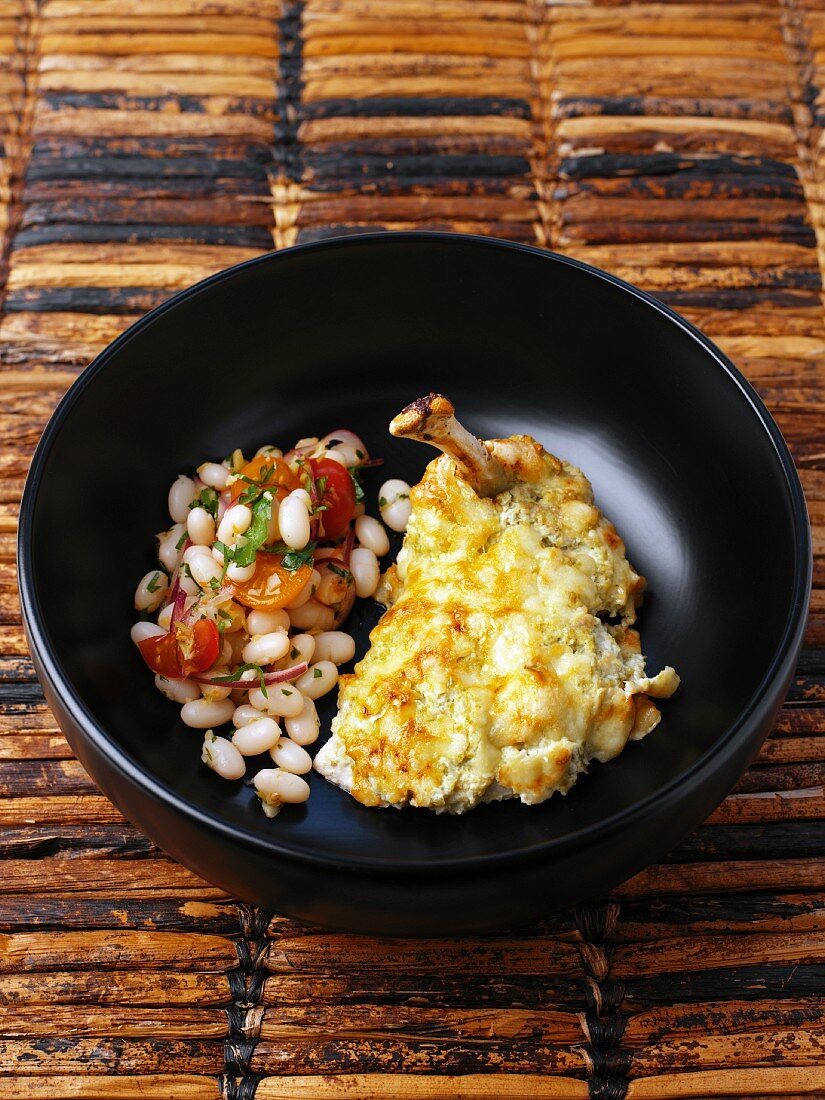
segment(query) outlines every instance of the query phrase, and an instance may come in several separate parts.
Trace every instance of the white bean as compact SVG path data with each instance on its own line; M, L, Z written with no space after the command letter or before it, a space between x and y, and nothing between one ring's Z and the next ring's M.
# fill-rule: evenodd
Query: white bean
M379 507L382 519L387 526L396 531L405 531L411 511L410 496L411 489L408 483L399 479L391 479L384 483L379 491Z
M296 775L302 775L308 773L312 767L312 759L306 751L289 738L281 737L275 745L269 750L271 758L279 768Z
M332 450L338 451L344 459L344 466L358 466L368 456L362 440L355 434L347 430L340 431L328 433L320 442L324 450L324 457L332 457ZM327 449L331 444L331 449Z
M200 687L196 682L186 679L161 677L158 673L154 678L155 685L162 694L172 701L181 704L191 702L201 697Z
M203 698L211 702L215 702L229 699L232 689L224 685L203 683L200 686ZM228 667L224 666L215 666L209 670L209 677L224 677L228 675L230 671Z
M169 603L163 608L162 608L157 617L157 625L165 631L168 631L171 625L171 619L174 608L173 604Z
M271 664L285 656L289 652L290 644L288 636L282 631L273 632L256 636L244 647L242 654L244 663L255 664L263 666Z
M388 536L382 524L376 519L367 515L362 515L355 522L355 534L361 546L370 550L378 557L385 555L389 551L390 545Z
M206 729L223 724L231 719L235 709L234 705L228 698L212 702L202 698L185 703L181 710L181 720L189 727L199 729Z
M353 636L341 631L330 631L321 633L315 636L314 656L316 661L330 661L337 665L344 663L352 659L355 653L355 642Z
M190 510L186 524L187 532L193 544L210 548L215 536L215 522L212 516L205 508L199 506Z
M315 649L315 638L309 634L299 634L290 638L290 648L288 656L288 663L291 664L305 662L309 663L312 659Z
M321 574L314 568L308 581L294 599L284 606L289 613L294 609L304 606L313 596L321 581Z
M227 509L218 527L218 539L229 546L236 541L238 536L248 529L252 520L252 513L250 508L242 504L237 504Z
M279 631L288 632L290 624L289 617L285 611L280 609L275 611L253 610L248 612L246 621L248 633L252 636Z
M287 546L294 549L301 549L305 548L310 538L310 524L308 507L303 498L297 495L301 490L296 490L285 498L279 505L278 523L282 539Z
M274 748L281 735L280 726L269 716L259 716L257 720L237 728L232 738L232 742L243 756L258 755Z
M216 736L210 732L205 736L202 751L202 759L205 764L222 777L229 780L241 779L245 774L246 766L243 757L235 746L225 738Z
M197 487L192 479L180 474L169 490L168 499L169 514L174 523L185 524L188 518L189 506L197 494Z
M168 588L168 578L162 570L153 570L146 574L138 584L135 594L134 605L136 610L143 611L154 611L164 602Z
M203 588L213 580L219 580L222 574L222 569L214 560L206 546L190 547L183 556L195 582ZM192 554L192 551L199 551L201 552ZM191 557L187 558L191 553Z
M170 573L176 568L180 560L181 554L178 544L186 533L186 528L183 523L175 524L167 531L158 535L158 558L161 565Z
M264 456L269 457L276 457L280 458L283 457L283 451L273 445L262 445L256 452L256 457Z
M241 566L233 562L228 566L226 575L231 581L239 583L245 583L252 579L256 570L257 562L253 561L249 566Z
M296 744L303 746L311 744L317 740L320 730L320 720L313 700L302 696L303 704L301 711L296 715L286 717L284 723L288 734Z
M229 601L221 605L220 610L225 614L220 616L224 625L223 630L224 634L231 634L239 631L245 628L246 624L246 618L244 614L244 608L239 604L233 601ZM226 619L224 615L231 615L231 621Z
M335 461L345 467L354 464L348 460L348 456L341 450L337 448L333 448L325 451L323 457Z
M265 769L257 773L253 781L256 788L261 794L284 803L299 803L307 800L310 792L308 784L298 776L277 768L272 769Z
M189 597L195 597L199 595L201 591L199 586L189 572L189 568L187 565L186 569L181 569L179 576L179 580L180 586L184 592Z
M298 608L290 609L289 613L292 626L302 630L329 631L334 624L335 615L332 609L314 600L310 600Z
M338 681L338 668L332 661L323 660L315 663L300 677L295 682L296 686L306 698L314 700L319 698L330 691Z
M226 488L229 471L221 464L211 462L207 462L198 467L197 472L200 479L204 484L218 491L221 491Z
M364 547L357 547L352 552L350 558L350 569L355 582L356 595L360 597L368 597L374 594L380 581L380 567L376 556L373 551Z
M267 685L267 693L265 697L260 687L249 691L249 703L257 709L271 716L288 718L300 713L304 705L304 698L298 690L290 684L280 685Z
M260 711L246 702L236 708L232 717L232 722L235 727L239 728L250 723L258 720L262 716Z
M136 645L140 642L152 637L159 637L167 632L161 625L146 621L141 621L134 624L130 632L130 636L132 640Z

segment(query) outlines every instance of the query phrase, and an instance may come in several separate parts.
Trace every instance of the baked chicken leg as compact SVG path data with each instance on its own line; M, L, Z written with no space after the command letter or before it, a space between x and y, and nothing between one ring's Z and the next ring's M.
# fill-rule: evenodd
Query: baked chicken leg
M371 648L352 674L341 678L339 712L314 765L319 772L367 806L414 806L460 813L482 802L516 797L532 805L557 792L566 793L591 760L607 761L657 726L661 716L652 698L670 696L679 684L671 667L649 679L637 632L632 625L645 583L629 564L619 534L594 505L591 486L580 470L554 457L528 435L481 442L458 423L449 399L432 393L408 406L390 424L391 433L430 443L442 450L411 494L412 512L404 544L380 591L388 609L371 635Z

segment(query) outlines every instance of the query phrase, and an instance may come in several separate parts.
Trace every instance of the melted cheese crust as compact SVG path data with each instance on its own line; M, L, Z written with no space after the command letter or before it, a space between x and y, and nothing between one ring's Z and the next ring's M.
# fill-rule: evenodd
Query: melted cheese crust
M629 739L643 737L661 718L649 696L669 696L679 683L671 667L648 680L638 634L631 626L645 582L628 563L622 539L594 505L591 486L580 470L555 458L528 436L487 443L499 459L520 475L514 487L493 499L478 497L445 455L433 461L411 494L412 512L403 549L383 580L384 601L392 605L371 634L371 647L352 675L342 677L333 735L316 756L316 770L367 806L415 806L460 813L484 801L515 797L531 805L570 788L592 758L603 762L619 754ZM598 614L617 617L617 625L604 624Z

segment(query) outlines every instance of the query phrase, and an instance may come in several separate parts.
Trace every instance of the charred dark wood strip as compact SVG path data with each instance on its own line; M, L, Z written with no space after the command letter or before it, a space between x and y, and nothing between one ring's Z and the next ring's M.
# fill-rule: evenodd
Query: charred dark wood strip
M109 858L129 858L160 854L158 849L148 839L130 825L76 825L69 823L61 823L57 825L36 825L5 828L0 836L0 858L44 858L64 854L76 855L93 854L104 854Z
M352 195L374 194L384 196L415 194L435 198L445 196L478 197L487 196L512 196L515 189L521 200L528 204L534 203L537 197L532 179L516 179L492 176L483 179L454 177L437 179L430 176L408 177L400 181L394 178L353 179L348 181L319 178L313 180L308 190L315 194L345 199Z
M508 156L464 155L403 156L395 158L367 155L354 157L321 155L304 148L304 182L310 183L317 179L332 179L338 181L356 181L378 177L386 177L417 179L507 177L528 178L532 175L530 163L523 157Z
M43 158L53 158L58 161L66 159L93 157L112 158L116 157L173 158L214 158L218 160L234 160L251 164L269 164L272 160L272 149L264 143L241 138L168 136L143 137L77 137L56 136L39 138L33 143L32 164Z
M807 294L802 291L766 289L694 290L658 292L657 297L662 301L677 308L687 306L700 308L745 309L764 304L791 308L802 306L813 306L817 300L820 281L818 273L810 273L812 277L799 283L809 287L811 292Z
M810 821L803 823L778 822L759 825L704 826L696 830L668 855L666 862L695 861L699 859L747 859L818 856L825 850L825 822ZM778 788L770 785L770 779L763 780L758 774L752 779L752 773L759 773L762 769L757 768L743 778L738 790L797 789L792 786ZM779 770L782 782L791 782L790 775L785 779L786 765Z
M303 7L301 0L289 0L278 23L279 41L279 77L277 91L278 134L274 152L278 176L282 183L293 183L301 179L303 174L303 151L299 136L300 106L303 91L302 70L303 40L301 30Z
M748 931L757 931L760 924L807 919L813 922L822 920L822 895L752 893L741 895L688 895L659 898L631 898L622 900L621 917L615 938L619 940L628 938L625 931L628 927L636 929L654 926L667 929L670 935L679 935L686 925L690 930L719 928L722 932L734 927L746 927Z
M702 221L645 222L600 220L573 225L565 225L560 234L561 243L586 242L591 244L652 243L667 242L674 243L700 241L737 241L772 240L803 245L810 248L816 248L816 237L812 227L799 221L791 223L774 222L760 225L751 221L721 220L717 222Z
M97 788L78 762L72 759L55 761L0 761L0 797L27 796L31 794L84 794L97 793Z
M9 292L6 301L6 312L54 312L59 311L101 313L122 313L145 312L160 304L169 297L171 292L142 287L122 287L118 288L34 288Z
M300 108L300 121L340 117L406 117L465 116L470 117L489 116L508 117L528 119L532 118L532 107L528 101L516 98L479 96L481 97L370 97L361 99L347 98L333 98L302 104Z
M21 230L39 224L105 222L112 224L148 223L177 225L200 224L269 226L271 213L265 203L238 204L227 198L223 202L212 200L191 201L185 203L172 200L139 200L99 201L80 199L45 203L32 203L27 206L21 220Z
M24 203L41 205L51 202L72 202L89 200L97 204L116 201L141 201L170 200L188 203L213 200L219 202L262 205L269 196L269 181L263 176L254 180L234 177L201 179L165 177L152 180L148 177L102 180L73 179L46 181L27 181L23 194Z
M252 247L268 250L272 247L272 236L264 227L242 226L226 226L195 224L187 226L96 223L98 224L66 224L40 225L21 230L15 237L14 248L21 248L60 243L176 243L222 245Z
M796 998L821 995L825 978L825 965L791 965L787 966L734 966L724 969L663 974L643 979L630 979L625 982L625 999L627 1006L635 1010L644 1005L733 999Z
M742 778L733 790L737 793L763 791L801 790L819 786L825 784L825 763L815 763L769 765L753 766Z
M36 1040L0 1040L0 1074L12 1073L16 1076L75 1073L109 1075L165 1072L171 1074L218 1074L223 1067L223 1044L219 1041L186 1041L61 1038L44 1037Z
M584 154L561 158L558 172L564 178L608 177L618 175L636 175L649 176L675 173L698 172L704 178L712 178L715 174L735 176L754 176L772 179L778 177L793 180L800 186L795 166L771 158L725 155L684 155L676 153L618 154Z
M0 898L0 929L7 933L22 932L35 928L41 930L88 930L114 928L121 929L190 931L194 933L211 933L230 937L238 933L237 905L233 902L203 901L195 903L182 900L160 898L148 900L124 898L110 900L99 898L25 897Z
M726 200L764 198L793 199L804 201L804 192L801 182L797 177L705 174L698 165L695 170L691 169L671 175L619 175L570 177L571 183L559 183L553 190L553 197L560 202L574 195L585 194L607 197L698 199L713 199Z
M529 137L517 134L483 134L443 135L438 134L371 137L352 137L341 141L327 140L310 142L304 146L313 161L322 157L345 158L351 160L366 156L393 157L425 156L430 157L451 155L456 156L506 156L529 157L532 150L532 142Z
M317 1073L319 1066L336 1066L336 1072L385 1073L449 1073L488 1072L494 1067L497 1071L515 1073L563 1073L579 1077L583 1076L582 1059L573 1047L558 1046L547 1043L488 1039L483 1044L444 1040L408 1040L371 1036L357 1039L307 1036L257 1044L251 1068L260 1073L297 1074Z
M553 106L553 116L558 119L582 117L606 116L711 117L783 122L789 125L793 125L793 113L788 103L771 100L700 97L672 97L652 96L602 97L581 95L563 97Z
M200 157L160 157L91 155L87 153L81 156L44 156L30 163L26 176L27 182L40 181L58 181L76 179L109 181L121 178L130 180L149 179L171 179L176 181L188 177L201 181L208 179L240 179L246 181L266 181L265 166L240 159Z
M45 704L43 693L39 683L17 683L13 682L0 685L0 707L5 711L9 708L20 706L30 707Z
M39 101L54 111L91 108L96 109L155 111L173 110L182 114L193 113L197 114L212 113L214 97L187 95L160 95L142 96L123 93L95 93L62 92L44 94ZM254 97L221 97L221 114L237 115L249 117L274 118L274 107L271 100Z

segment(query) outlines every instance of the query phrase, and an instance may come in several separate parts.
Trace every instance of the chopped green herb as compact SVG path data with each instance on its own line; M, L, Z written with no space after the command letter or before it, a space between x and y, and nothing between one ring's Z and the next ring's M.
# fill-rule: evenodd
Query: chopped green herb
M156 592L161 586L159 572L155 572L147 585L147 590L151 593Z
M334 449L343 442L342 440L336 439L330 439L326 444L326 449L329 450Z
M190 502L189 508L203 507L215 520L217 518L219 497L217 492L212 488L208 487L204 487L195 499Z
M380 511L387 507L389 502L381 495L378 500L378 504Z
M322 476L315 481L317 495L319 500L323 499L323 498L326 493L328 482L328 476Z
M249 663L245 663L236 667L229 673L223 676L211 678L213 683L228 683L241 680L244 672L249 671L253 671L258 675L260 689L265 698L268 698L268 694L265 679L265 674L263 669L260 665ZM254 682L249 680L250 686Z
M321 678L323 674L322 670L318 669L320 668L315 668L313 673L313 677L316 678Z
M267 536L272 512L272 495L267 492L257 498L252 507L252 522L244 534L244 544L234 547L228 547L219 541L214 544L220 551L224 558L225 570L232 561L242 568L251 565L255 562L257 550L261 548Z
M290 696L294 693L288 689L282 688L282 694L286 696Z
M408 500L409 498L409 494L404 493L396 495L396 500Z
M349 467L348 471L352 480L355 492L355 498L357 504L364 499L364 490L360 478L360 474L357 467Z
M349 584L352 580L352 573L348 570L337 565L330 561L329 565L329 569L337 575L341 577Z
M183 533L180 537L175 546L176 550L181 550L185 544L188 539L188 532L185 528Z
M356 448L355 452L356 456L359 460L363 460L365 457L364 453L359 449Z
M294 660L300 656L300 652L297 648L293 646L290 651L290 658Z
M218 618L216 624L219 632L223 633L232 622L232 615L222 609L218 609Z
M221 586L221 582L217 577L212 577L209 581L209 586L213 592L217 592Z

